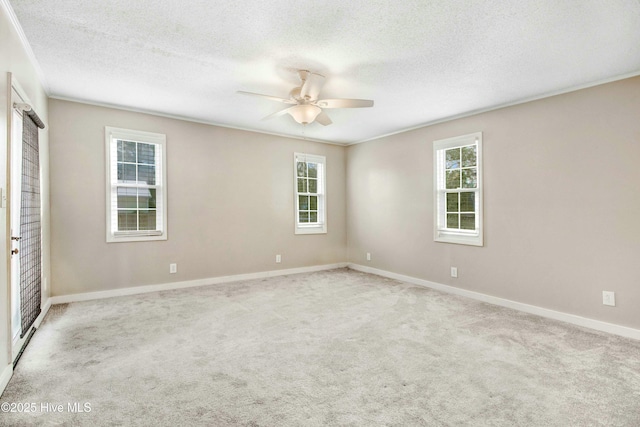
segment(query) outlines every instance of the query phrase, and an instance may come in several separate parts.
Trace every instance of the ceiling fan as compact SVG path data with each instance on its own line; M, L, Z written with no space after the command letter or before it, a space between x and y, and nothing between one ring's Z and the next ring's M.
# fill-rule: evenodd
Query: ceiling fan
M315 121L324 126L330 125L332 121L322 109L345 108L358 108L371 107L375 104L373 100L353 99L319 99L319 93L324 83L325 77L319 74L311 72L307 70L298 70L297 72L302 84L289 92L289 98L284 98L243 91L238 91L239 94L256 96L288 104L292 106L279 111L263 118L263 120L271 119L277 117L287 114L291 115L295 121L303 125L306 125Z

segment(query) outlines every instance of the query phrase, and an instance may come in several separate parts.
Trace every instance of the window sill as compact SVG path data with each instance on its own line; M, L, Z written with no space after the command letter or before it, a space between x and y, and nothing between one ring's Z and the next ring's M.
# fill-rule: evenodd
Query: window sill
M133 234L119 233L115 235L111 234L107 235L107 243L131 242L152 241L156 241L167 240L167 236L166 233L154 234Z
M482 247L483 245L483 237L481 233L473 234L450 232L442 230L436 230L434 240L435 242L468 245Z
M325 234L327 233L326 226L322 225L320 226L296 227L295 230L295 234L302 234L300 235L309 234Z

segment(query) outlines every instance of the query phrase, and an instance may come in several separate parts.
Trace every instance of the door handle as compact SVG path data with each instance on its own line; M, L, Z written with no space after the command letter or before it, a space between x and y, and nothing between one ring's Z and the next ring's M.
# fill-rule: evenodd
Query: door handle
M17 254L19 253L19 249L17 248L12 250L11 249L11 253L12 255Z
M18 241L22 238L19 236L13 236L12 235L11 240L16 241Z

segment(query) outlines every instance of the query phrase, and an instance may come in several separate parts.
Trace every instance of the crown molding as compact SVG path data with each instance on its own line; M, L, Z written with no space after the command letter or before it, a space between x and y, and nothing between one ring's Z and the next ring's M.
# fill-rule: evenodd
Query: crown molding
M340 146L346 146L346 143L342 143L306 137L286 134L282 133L270 132L218 123L213 121L200 120L184 116L162 113L160 112L113 104L90 101L73 98L54 95L49 95L49 98L62 101L71 102L99 107L108 108L166 118L188 122L201 124L237 130L255 133L311 142Z
M29 42L15 13L8 0L0 0L0 4L7 14L13 28L16 32L23 48L25 51L30 61L47 96L50 96L50 89L43 72L37 60Z
M640 70L629 73L595 81L590 83L571 87L555 91L547 92L537 95L485 108L474 110L456 115L434 120L417 125L405 128L385 134L350 143L344 145L349 146L359 144L376 140L395 135L447 122L488 112L539 100L573 92L613 82L635 77L640 76Z

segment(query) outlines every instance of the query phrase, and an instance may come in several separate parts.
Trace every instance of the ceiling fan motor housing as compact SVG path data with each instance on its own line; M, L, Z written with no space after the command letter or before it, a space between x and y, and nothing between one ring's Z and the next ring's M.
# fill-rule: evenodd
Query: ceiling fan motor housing
M298 75L301 81L301 85L292 89L289 93L289 99L249 92L239 91L239 93L261 97L291 105L292 106L274 113L264 118L263 120L281 116L288 113L295 121L303 125L306 125L315 121L324 126L330 125L332 122L328 115L323 111L323 108L352 108L373 107L373 100L351 99L319 99L319 93L324 83L325 76L305 70L298 70Z
M302 86L301 88L301 86L292 89L289 94L291 98L297 101L301 101L302 99L300 95Z

